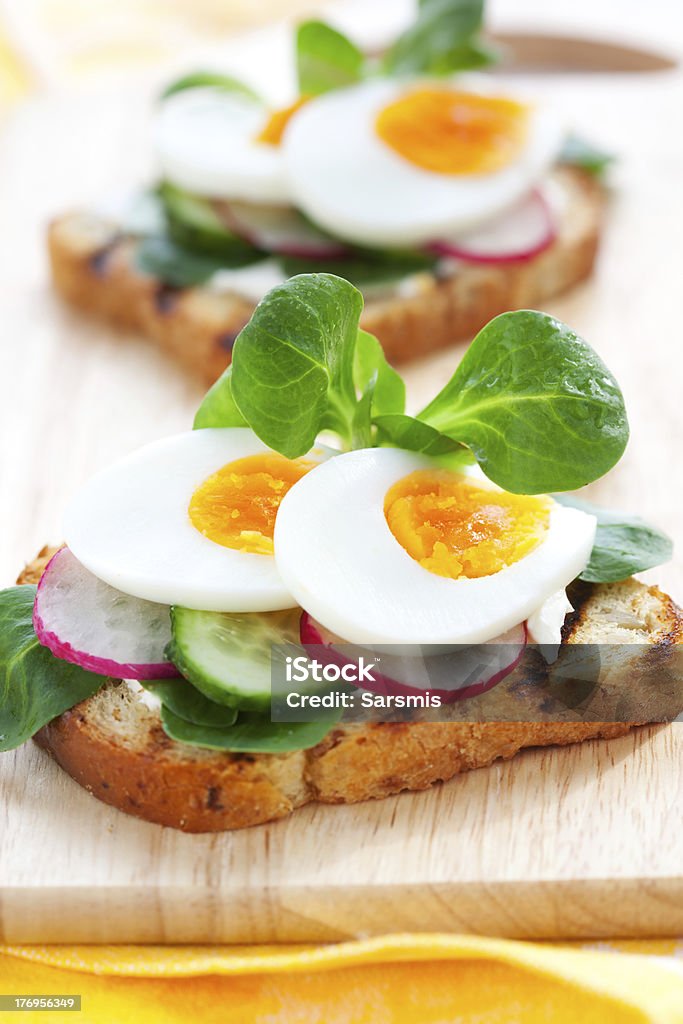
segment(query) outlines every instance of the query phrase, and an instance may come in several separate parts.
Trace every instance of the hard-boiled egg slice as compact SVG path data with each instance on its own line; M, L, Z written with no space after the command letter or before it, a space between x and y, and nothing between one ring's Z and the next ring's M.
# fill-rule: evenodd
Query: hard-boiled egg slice
M316 223L345 240L372 246L416 246L474 227L499 214L529 192L556 159L564 137L564 128L558 116L542 105L529 105L491 93L489 88L462 78L437 82L411 83L381 80L331 92L309 102L290 123L284 136L283 146L293 199Z
M331 460L301 481L283 500L275 527L276 562L286 586L301 605L320 623L349 642L361 644L449 644L486 642L522 622L550 596L578 576L587 563L595 536L596 518L555 502L549 497L509 495L484 478L480 472L455 473L443 470L427 457L387 448L355 451Z
M296 107L272 114L256 99L246 94L209 87L182 90L163 101L156 120L155 133L157 158L163 175L173 183L191 192L211 198L237 199L268 203L288 203L290 198L280 140L288 119Z
M268 449L248 428L194 430L148 445L92 478L74 499L65 516L65 540L78 560L100 579L127 594L165 604L210 611L250 612L283 609L296 604L279 574L273 555L273 528L282 497L331 452L318 446L302 459L290 461Z

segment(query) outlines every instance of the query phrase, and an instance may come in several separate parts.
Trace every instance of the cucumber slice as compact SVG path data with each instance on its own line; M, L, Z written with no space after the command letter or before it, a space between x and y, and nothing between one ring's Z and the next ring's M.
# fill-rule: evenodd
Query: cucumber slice
M300 609L261 613L225 613L197 611L175 606L171 611L173 638L167 653L183 675L205 696L220 704L263 711L271 709L271 649L273 645L292 645L293 654L304 654L299 642Z
M184 679L143 681L144 688L158 697L164 707L176 716L193 725L215 728L220 728L233 725L237 718L238 713L236 708L211 701L196 689L191 683Z
M211 728L187 722L162 705L161 717L164 730L170 738L183 743L215 750L250 753L262 753L279 754L297 750L307 749L316 745L324 738L341 715L339 710L326 711L317 721L290 723L273 722L266 716L241 712L235 725L224 728Z
M158 188L158 194L163 204L170 237L177 244L195 252L223 258L226 270L233 266L241 266L262 258L262 254L249 243L229 230L215 211L209 200L196 196L165 181Z

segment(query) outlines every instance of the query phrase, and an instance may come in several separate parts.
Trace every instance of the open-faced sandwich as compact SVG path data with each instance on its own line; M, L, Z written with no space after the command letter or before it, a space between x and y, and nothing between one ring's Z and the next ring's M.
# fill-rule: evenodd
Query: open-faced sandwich
M533 746L620 735L636 723L669 720L683 707L675 662L683 619L670 597L630 576L670 558L671 544L659 531L638 519L594 508L565 493L599 478L621 458L629 433L620 387L594 351L570 329L543 312L504 313L482 329L446 386L416 418L406 414L404 386L374 337L359 328L363 297L348 281L329 275L303 275L276 287L262 301L235 343L233 363L203 399L192 431L150 444L97 475L73 499L63 527L67 547L41 553L15 586L0 593L0 749L9 750L33 736L69 773L99 799L140 817L190 831L232 829L279 818L308 801L351 802L423 787ZM345 644L385 657L381 687L366 687L376 718L364 721L321 697L317 714L300 721L282 720L271 701L272 651L283 647L307 662L313 648L340 676ZM496 652L487 670L442 672L433 703L392 699L418 690L425 665L477 647ZM607 682L613 701L587 701L584 669L567 659L598 647L628 652ZM403 677L385 678L399 647ZM391 702L403 712L378 720Z
M143 331L210 384L229 362L235 338L266 291L293 275L322 270L351 280L365 295L363 326L378 337L393 364L474 335L490 318L506 310L539 305L586 277L592 270L600 233L603 192L597 178L606 158L568 137L562 119L540 96L522 97L491 76L472 71L491 59L480 40L481 4L423 0L417 21L381 59L365 57L351 41L320 21L302 24L297 35L298 96L279 96L280 109L272 109L251 87L222 74L193 73L170 86L159 102L153 129L159 180L143 197L59 216L48 230L54 286L73 304L109 320Z

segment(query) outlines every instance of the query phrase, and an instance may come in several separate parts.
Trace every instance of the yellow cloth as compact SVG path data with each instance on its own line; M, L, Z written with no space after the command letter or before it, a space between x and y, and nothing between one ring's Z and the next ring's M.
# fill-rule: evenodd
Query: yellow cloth
M0 993L81 994L82 1013L24 1011L21 1024L48 1020L54 1024L114 1022L174 1024L195 1018L203 1024L305 1024L310 1021L333 1024L444 1024L451 1022L479 1024L562 1024L636 1024L678 1024L683 1021L683 968L674 960L654 959L675 953L674 942L613 944L635 952L620 953L471 937L398 935L322 947L0 946Z

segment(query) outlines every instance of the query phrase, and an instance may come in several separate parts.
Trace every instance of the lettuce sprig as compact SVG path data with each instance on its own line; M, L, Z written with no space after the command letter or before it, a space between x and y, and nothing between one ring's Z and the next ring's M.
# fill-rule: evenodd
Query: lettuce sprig
M208 392L197 413L195 427L249 426L271 448L292 459L307 453L323 430L336 434L341 449L390 445L434 455L459 454L463 459L476 460L489 478L510 492L529 494L573 490L597 480L617 463L627 445L629 430L623 397L616 380L594 350L571 329L548 314L530 310L508 312L495 318L479 332L450 380L423 410L413 417L405 412L405 387L398 373L387 363L378 340L360 328L363 295L347 281L326 273L293 277L266 295L235 342L231 366Z
M292 459L307 453L322 431L335 433L340 449L392 446L433 456L455 464L476 461L489 479L510 492L526 494L575 491L600 478L619 461L628 443L629 427L623 396L617 381L594 350L566 325L546 313L530 310L507 312L493 319L478 333L449 381L416 417L406 413L405 382L387 362L377 338L360 328L363 296L347 281L324 273L294 277L266 295L235 342L232 364L206 394L195 418L194 428L249 426L269 447ZM612 582L668 561L672 552L671 540L654 526L626 514L589 508L599 518L596 545L583 577L592 582ZM559 496L560 500L583 507L580 498Z

